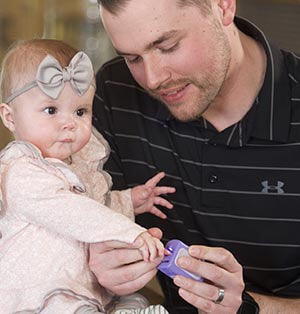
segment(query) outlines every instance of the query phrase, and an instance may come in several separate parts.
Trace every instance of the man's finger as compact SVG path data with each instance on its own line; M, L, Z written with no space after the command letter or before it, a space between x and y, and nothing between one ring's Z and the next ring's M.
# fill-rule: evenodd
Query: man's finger
M112 241L106 241L95 243L90 244L90 246L94 251L96 253L102 253L118 248L134 248L134 246L133 244L129 244L125 242L114 240L110 240Z
M204 246L191 245L189 249L189 254L195 258L205 260L217 265L231 273L239 272L241 270L241 266L234 257L231 252L223 248L217 247L213 248Z
M141 262L141 268L143 269L143 273L134 280L132 281L128 281L128 280L122 283L118 284L112 289L116 294L121 295L125 295L133 293L141 289L156 275L157 271L156 267L152 269L145 273L145 269L144 265L150 263L145 262Z

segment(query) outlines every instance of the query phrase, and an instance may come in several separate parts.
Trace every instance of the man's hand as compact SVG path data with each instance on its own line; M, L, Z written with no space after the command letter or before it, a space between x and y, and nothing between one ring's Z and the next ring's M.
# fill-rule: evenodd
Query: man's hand
M157 270L156 267L162 259L162 256L157 258L151 262L145 262L139 249L135 248L133 244L129 245L123 242L117 241L107 241L90 245L90 256L89 265L100 284L114 293L118 295L126 295L137 291L144 287L156 274ZM151 235L159 239L161 238L162 234L158 228L154 228L147 230Z
M222 248L213 248L193 245L189 249L189 253L192 257L179 257L178 262L179 266L204 278L204 282L197 281L181 276L175 276L174 283L180 288L179 293L182 298L199 309L199 313L236 313L242 302L242 293L244 289L244 285L241 266L230 252ZM225 294L223 299L219 304L215 303L219 295L220 288L224 289Z

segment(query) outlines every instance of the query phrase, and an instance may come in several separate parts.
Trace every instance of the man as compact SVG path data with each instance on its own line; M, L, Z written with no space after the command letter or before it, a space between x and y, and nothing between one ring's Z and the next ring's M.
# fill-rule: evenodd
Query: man
M145 215L138 221L148 227L158 226L163 232L163 241L178 238L192 246L189 252L192 257L181 257L178 262L181 266L205 278L204 283L176 276L174 282L159 272L159 279L166 297L166 306L171 313L194 313L198 312L225 313L257 313L257 301L261 313L295 313L299 311L300 281L300 240L295 236L299 231L300 214L299 155L300 129L300 60L296 55L281 51L269 43L262 32L249 22L235 17L236 0L99 0L102 20L116 50L121 56L105 64L97 75L97 94L94 106L94 124L106 137L113 150L106 167L113 177L115 189L119 189L139 184L160 170L166 173L165 184L176 187L176 193L168 198L175 206L167 214L169 219L162 221ZM138 290L155 274L155 263L143 263L135 250L123 250L120 243L105 243L92 247L90 265L101 284L117 294L126 294ZM243 293L244 283L248 294Z

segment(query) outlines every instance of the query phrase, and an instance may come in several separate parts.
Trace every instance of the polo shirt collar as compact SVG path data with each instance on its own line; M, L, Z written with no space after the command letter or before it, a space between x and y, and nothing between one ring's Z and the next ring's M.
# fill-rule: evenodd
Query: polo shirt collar
M259 28L249 21L243 18L235 17L235 25L244 33L250 36L259 42L263 47L266 53L267 63L265 78L263 85L254 103L246 115L240 121L224 130L216 133L211 139L211 143L226 145L230 147L241 147L245 145L252 139L264 140L283 143L287 143L289 133L291 109L291 91L289 85L289 81L288 72L283 55L280 49L269 43L264 34Z
M259 139L287 143L289 133L291 112L291 90L289 84L289 77L288 72L283 55L279 48L276 47L269 43L262 31L258 29L255 25L248 21L237 17L235 21L238 28L243 32L260 42L265 50L267 57L267 65L264 83L250 111L254 111L253 123L249 121L252 126L247 123L243 123L243 125L248 125L248 131L244 140L245 144L252 137ZM251 119L251 112L242 119L243 120Z

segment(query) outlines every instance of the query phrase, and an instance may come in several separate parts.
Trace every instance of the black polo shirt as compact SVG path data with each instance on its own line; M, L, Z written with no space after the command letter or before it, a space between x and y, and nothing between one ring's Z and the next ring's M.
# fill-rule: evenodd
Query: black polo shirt
M244 268L244 279L248 290L284 296L300 296L300 59L292 53L281 51L268 42L263 33L248 21L236 19L237 27L257 40L263 45L267 55L267 69L264 84L252 107L242 120L221 132L217 131L209 122L202 118L196 121L186 123L178 121L171 117L163 104L152 98L135 82L122 58L117 58L103 65L97 75L97 93L94 105L94 124L99 131L103 133L110 144L112 151L106 168L112 176L115 189L122 189L143 183L159 171L166 171L166 176L162 184L176 187L176 193L167 197L174 205L174 209L165 211L169 217L166 221L147 214L138 217L137 221L147 227L157 226L163 230L165 242L176 237L187 243L223 247L231 251ZM166 297L166 305L171 313L197 313L191 307L181 300L171 280L160 273L159 279Z

